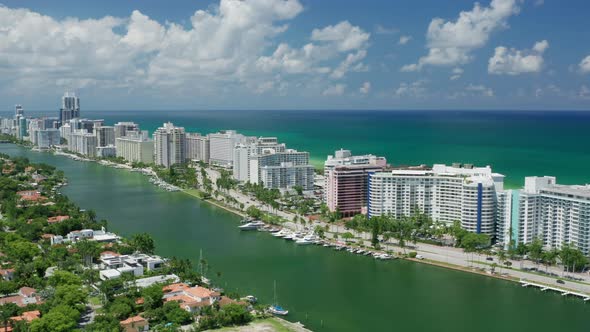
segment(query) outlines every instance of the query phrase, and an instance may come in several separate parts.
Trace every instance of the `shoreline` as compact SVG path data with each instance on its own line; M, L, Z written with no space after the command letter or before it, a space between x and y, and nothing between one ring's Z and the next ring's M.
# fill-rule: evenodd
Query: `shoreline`
M405 257L398 257L398 259L402 259L416 263L420 263L447 269L479 275L512 282L518 284L520 279L513 277L505 277L500 275L488 273L471 268L467 268L462 266L434 260L426 259L420 259ZM61 152L57 154L55 150L47 150L45 151L35 151L38 152L48 152L57 156L61 156L66 157L75 161L88 162L93 162L103 166L124 170L131 172L138 172L151 178L152 176L143 172L134 171L134 169L123 165L111 162L100 162L103 160L86 159L80 158L75 155ZM178 191L190 196L203 202L205 202L231 213L239 217L247 217L247 214L244 213L227 206L220 202L218 202L214 199L204 199L189 191L193 189L185 189L181 188ZM559 287L564 290L576 292L577 290L563 287ZM283 228L291 229L290 227L282 226ZM18 145L27 149L27 146ZM157 187L161 187L155 184L153 184Z

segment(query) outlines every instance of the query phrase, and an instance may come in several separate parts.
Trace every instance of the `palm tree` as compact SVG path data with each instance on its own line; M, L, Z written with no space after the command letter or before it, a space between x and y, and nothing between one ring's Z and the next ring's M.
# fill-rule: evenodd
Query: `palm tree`
M502 273L501 268L502 270L502 265L504 265L507 259L507 255L505 251L502 249L500 249L497 253L498 258L500 265L500 273Z
M556 264L558 256L559 256L559 251L555 249L552 249L552 250L544 252L543 255L542 259L544 263L546 268L546 272L548 272L548 269L549 265L553 265Z

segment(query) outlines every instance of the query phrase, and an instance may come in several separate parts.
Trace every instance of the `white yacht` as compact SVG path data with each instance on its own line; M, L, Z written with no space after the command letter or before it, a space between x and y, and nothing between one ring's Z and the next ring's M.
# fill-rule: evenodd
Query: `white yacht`
M257 221L248 222L248 223L238 226L239 229L247 231L248 230L256 230L265 225L265 223L261 221L257 220Z
M297 239L296 242L296 244L301 245L307 245L315 243L311 236L305 236L305 237Z

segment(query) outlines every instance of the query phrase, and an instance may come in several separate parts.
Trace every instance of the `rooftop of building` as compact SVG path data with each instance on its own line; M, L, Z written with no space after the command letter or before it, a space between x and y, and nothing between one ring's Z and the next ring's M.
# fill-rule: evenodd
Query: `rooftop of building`
M549 192L558 194L565 195L572 198L579 198L590 199L590 184L584 185L560 185L556 184L546 188L542 188L540 192Z

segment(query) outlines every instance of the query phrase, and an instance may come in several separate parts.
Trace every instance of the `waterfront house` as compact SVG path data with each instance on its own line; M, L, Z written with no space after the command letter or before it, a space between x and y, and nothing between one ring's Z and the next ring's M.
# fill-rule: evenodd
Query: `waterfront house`
M210 306L221 299L221 294L204 287L194 286L196 287L191 287L183 283L177 283L169 285L163 287L164 296L162 301L167 302L174 301L178 302L181 308L192 314L199 312L202 307Z
M42 196L40 192L33 190L27 190L23 191L18 191L17 194L20 198L22 201L37 202L41 201L45 199L46 198Z
M121 274L126 273L130 273L137 277L143 275L145 270L152 271L161 268L165 262L165 260L158 256L152 256L143 254L123 255L108 251L101 253L100 262L100 270L99 275L102 280L113 279L120 277Z
M113 233L107 232L104 227L100 230L94 230L90 229L76 230L69 233L65 237L58 235L51 237L51 243L52 245L70 242L74 243L83 240L87 240L99 242L105 242L109 243L118 241L120 238L119 236Z

